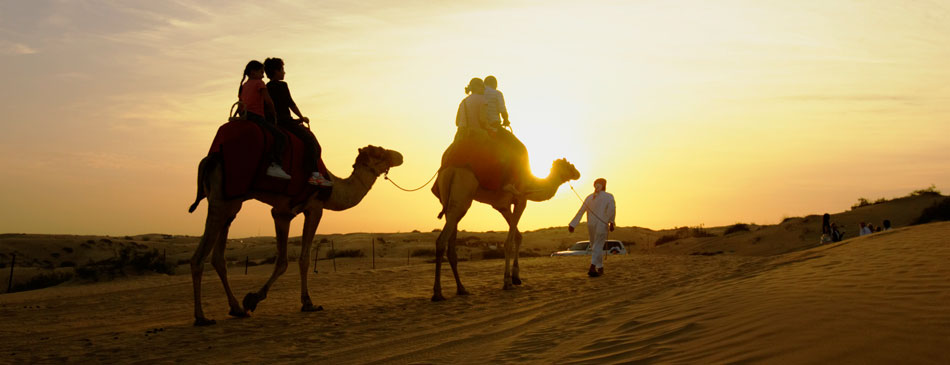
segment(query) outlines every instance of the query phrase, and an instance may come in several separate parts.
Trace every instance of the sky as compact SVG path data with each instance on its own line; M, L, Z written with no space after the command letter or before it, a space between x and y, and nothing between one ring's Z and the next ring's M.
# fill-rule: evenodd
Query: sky
M402 152L405 162L388 176L403 187L419 187L437 170L441 153L454 137L456 111L469 78L495 75L505 96L515 134L528 146L534 175L545 177L554 159L566 157L582 174L573 184L581 198L592 191L592 180L603 176L617 201L617 225L661 229L684 225L773 224L786 217L844 211L859 198L897 197L931 185L950 191L950 10L949 1L653 1L490 1L468 2L398 1L24 1L4 0L0 2L0 63L8 81L0 90L0 232L124 235L150 233L201 235L207 203L191 215L186 212L195 195L197 167L234 100L244 66L250 59L283 58L292 94L323 146L325 163L335 175L348 176L358 148L372 144ZM344 212L326 212L317 233L426 231L441 227L439 201L426 189L413 193L401 192L380 178L361 204ZM568 224L581 203L566 183L549 202L530 202L520 224L522 231ZM231 237L274 235L268 206L248 201L231 227ZM471 231L506 230L503 218L486 205L475 204L459 227ZM300 233L302 217L295 219L291 234Z

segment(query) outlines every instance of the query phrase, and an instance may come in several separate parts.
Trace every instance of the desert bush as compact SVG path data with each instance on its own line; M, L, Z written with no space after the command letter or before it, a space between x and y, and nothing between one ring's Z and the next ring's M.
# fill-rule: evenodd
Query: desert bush
M143 241L150 241L150 237L148 236L144 236L140 239Z
M109 239L103 238L104 239L100 239L99 241L105 243L110 244L114 243Z
M327 252L327 258L332 258L351 257L356 258L365 256L362 250L358 249L340 250L336 250L332 249Z
M929 207L924 209L919 217L911 224L915 225L941 221L946 221L950 220L950 198L947 198L935 203Z
M873 202L872 204L880 204L888 202L889 201L885 198L881 197Z
M91 244L95 244L95 241L90 239L91 240L88 240L84 243L91 245Z
M61 272L53 271L51 272L37 275L33 277L28 281L24 283L14 285L9 292L16 292L32 290L45 288L57 285L69 280L73 277L73 274L68 272Z
M167 264L157 249L141 252L136 250L132 247L123 247L118 253L116 257L96 262L91 261L86 265L76 268L76 275L83 279L97 281L103 278L114 278L120 276L126 276L130 274L141 274L147 272L153 272L167 274L172 274L174 266Z
M377 237L376 240L381 244L386 244L386 240L382 237Z
M442 230L438 228L434 229L430 232L435 233L440 233Z
M672 235L664 235L657 239L654 245L659 246L679 239L681 238L674 234Z
M415 249L417 250L412 250L411 254L411 257L434 257L435 255L435 249Z
M328 238L324 237L325 238L320 238L322 239L318 242L322 244L326 243L330 243L330 240Z
M746 224L742 223L736 223L726 229L723 235L725 236L733 233L742 232L748 232L750 231L750 227Z
M73 253L74 251L74 249L70 247L63 247L62 250L67 253Z
M127 240L133 240L133 237L129 236L124 236L124 239Z
M857 203L851 206L851 210L858 208L871 205L870 201L867 199L862 197L860 198L859 198Z
M62 267L75 267L76 265L74 262L70 261L62 261L59 266Z
M784 217L781 222L780 224L783 224L788 222L797 218L798 217Z
M411 233L422 233L417 229L413 230L412 231Z
M504 259L505 255L504 250L500 247L494 249L488 248L482 248L482 259Z
M708 237L715 237L715 235L706 231L702 226L698 226L700 227L692 227L688 228L688 233L689 237L699 238Z
M923 189L916 190L910 193L909 196L914 197L918 196L931 195L938 195L936 196L942 195L940 191L936 189L935 185L932 184L930 187Z
M49 255L54 258L58 258L60 255L60 253L56 252L54 252Z

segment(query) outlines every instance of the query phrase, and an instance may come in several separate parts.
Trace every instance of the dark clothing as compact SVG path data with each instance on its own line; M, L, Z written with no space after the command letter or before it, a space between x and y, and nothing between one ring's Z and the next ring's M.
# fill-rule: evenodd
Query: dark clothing
M301 123L294 122L288 123L281 123L281 127L290 133L294 135L303 142L305 148L303 160L305 170L312 172L320 172L323 176L328 177L327 170L321 158L322 149L318 141L308 128L304 127Z
M269 152L269 157L272 162L282 166L281 157L287 144L289 144L288 137L272 122L267 121L265 117L252 112L246 112L246 119L253 122L259 126L265 133L270 133L273 137L273 145Z
M297 107L291 96L287 82L276 80L271 80L266 85L271 98L274 104L275 108L277 124L299 138L305 144L305 155L303 159L304 168L312 172L319 172L327 178L329 175L321 157L322 151L318 141L308 128L304 127L301 123L293 119L291 112L291 107Z
M266 85L270 96L273 102L275 108L277 121L283 126L282 122L289 121L293 119L291 115L291 106L296 106L290 94L288 86L286 82L275 80L271 80Z

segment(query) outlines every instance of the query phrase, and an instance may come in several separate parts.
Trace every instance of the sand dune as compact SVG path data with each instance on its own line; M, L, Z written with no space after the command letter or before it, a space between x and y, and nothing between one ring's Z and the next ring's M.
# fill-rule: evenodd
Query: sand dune
M211 272L204 275L206 312L220 322L209 329L191 327L190 277L155 275L80 286L65 286L0 296L0 316L5 319L0 351L11 362L82 361L121 362L276 362L364 363L379 362L485 363L504 362L579 363L646 362L683 363L765 362L770 363L950 363L950 264L950 222L901 229L798 252L769 257L736 256L632 255L608 258L606 277L593 279L584 276L585 257L524 259L524 286L512 291L501 291L502 261L490 260L461 263L462 280L473 295L456 298L450 278L445 280L447 302L431 303L432 265L423 265L319 274L311 278L311 293L326 312L299 313L298 273L294 264L250 319L226 319L227 306L217 277ZM248 275L231 270L232 285L239 294L259 288L271 269L270 265L252 267Z

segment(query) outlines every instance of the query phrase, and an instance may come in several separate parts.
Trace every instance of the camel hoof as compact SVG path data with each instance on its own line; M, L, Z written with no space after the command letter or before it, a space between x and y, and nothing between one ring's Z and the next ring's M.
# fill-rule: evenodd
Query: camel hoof
M243 299L242 304L246 311L251 312L255 311L257 306L260 301L264 299L264 297L256 293L248 293Z
M434 294L431 299L432 302L436 302L445 301L444 295L443 297L442 294Z
M513 277L512 280L512 284L517 285L522 285L522 282L520 278L518 277Z
M200 318L196 318L194 324L194 326L208 326L216 324L216 321L214 320L202 317Z
M250 317L250 314L246 311L239 309L232 308L228 314L229 315L236 318L245 318Z
M509 283L505 283L504 287L503 285L503 290L513 290L514 288L514 286L513 285Z
M324 310L322 306L315 306L312 304L306 304L302 306L301 311L302 312L313 312L322 311Z
M460 296L466 296L471 294L466 290L467 289L462 288L461 288L457 290L457 295Z

